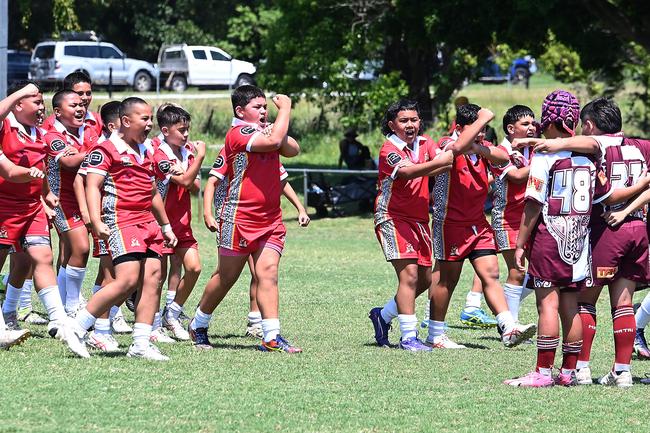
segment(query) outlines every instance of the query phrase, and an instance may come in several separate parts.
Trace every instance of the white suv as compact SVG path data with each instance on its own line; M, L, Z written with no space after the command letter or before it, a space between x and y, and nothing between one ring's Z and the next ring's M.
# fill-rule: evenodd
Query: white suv
M253 76L257 69L252 63L232 58L232 56L217 47L180 44L181 45L164 45L160 48L158 58L158 69L160 73L160 85L176 91L184 91L188 85L197 86L230 86L237 87L241 85L255 83Z
M88 41L48 41L37 44L33 52L30 67L29 78L39 83L60 83L70 72L82 71L89 75L94 85L109 85L109 76L112 72L112 84L120 86L131 86L138 91L149 91L154 87L157 71L153 65L145 61L127 58L115 45L106 42Z

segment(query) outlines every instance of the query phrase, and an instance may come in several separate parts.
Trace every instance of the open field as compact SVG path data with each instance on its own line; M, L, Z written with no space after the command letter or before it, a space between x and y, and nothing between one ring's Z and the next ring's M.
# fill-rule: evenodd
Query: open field
M366 312L393 295L396 281L391 266L384 262L368 216L317 220L304 230L296 226L295 213L285 209L288 239L280 270L282 333L305 349L305 353L294 356L256 352L254 340L243 338L248 301L246 272L214 316L210 331L216 350L198 353L187 342L160 346L172 361L159 364L128 359L124 355L130 336L118 337L124 351L114 356L96 355L85 361L70 357L61 344L47 337L45 327L32 327L36 337L1 355L4 373L0 393L3 421L0 432L107 432L326 431L547 432L551 431L594 432L643 431L650 413L647 403L649 388L638 383L628 391L597 386L535 390L512 389L500 383L503 379L527 372L534 364L535 346L526 345L512 350L502 347L495 332L464 329L457 318L472 277L466 269L447 317L452 338L473 347L463 351L440 351L416 355L395 349L373 347L372 328ZM599 303L599 331L594 346L593 374L605 374L613 359L611 320L606 296ZM202 225L194 226L200 242L204 272L186 310L191 314L200 292L216 261L212 237ZM535 321L534 303L528 298L522 308L522 320ZM650 371L650 363L633 362L633 374L637 379ZM88 292L97 264L92 260L85 285ZM398 341L398 331L393 331L391 340ZM420 317L424 300L418 300ZM37 309L43 309L35 298Z

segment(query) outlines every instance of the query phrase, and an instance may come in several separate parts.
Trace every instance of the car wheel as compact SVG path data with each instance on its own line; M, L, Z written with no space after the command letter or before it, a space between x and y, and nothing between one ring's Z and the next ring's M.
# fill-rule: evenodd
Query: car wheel
M134 90L141 92L146 92L151 90L152 86L153 80L151 76L148 72L144 71L140 71L135 74L133 86Z
M170 87L172 91L179 92L184 92L187 88L187 82L184 76L180 75L175 75L172 79L170 83Z
M235 83L235 88L239 87L243 85L255 85L255 81L251 75L247 74L240 74L237 79Z

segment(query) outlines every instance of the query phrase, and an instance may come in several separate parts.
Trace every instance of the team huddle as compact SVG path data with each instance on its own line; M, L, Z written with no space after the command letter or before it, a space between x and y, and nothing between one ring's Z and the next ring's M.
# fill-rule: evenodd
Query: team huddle
M220 262L206 286L192 320L182 310L202 271L197 242L192 232L191 195L200 189L199 172L205 156L205 143L188 140L191 123L191 114L176 104L162 104L155 113L160 135L149 140L154 118L151 106L136 96L103 104L99 114L88 110L93 95L89 77L78 71L66 77L63 88L52 97L53 114L45 119L43 96L36 84L28 81L14 86L0 103L0 195L5 204L0 211L0 267L11 253L0 325L0 347L10 348L31 336L18 322L47 324L49 335L63 341L72 353L82 358L91 357L87 347L106 352L118 350L119 345L112 333L132 333L133 339L126 356L158 361L169 360L154 343L191 340L198 349L212 349L207 331L212 314L248 264L252 275L247 335L260 340L260 351L297 353L302 351L280 335L277 274L286 234L280 206L280 196L284 194L298 210L300 226L309 224L309 218L288 180L279 156L294 157L301 151L297 142L287 134L292 101L283 94L272 98L279 111L275 123L268 123L265 93L253 86L241 86L232 93L234 118L223 147L210 172L204 197L204 222L216 234ZM81 293L90 251L91 236L94 257L100 260L92 296L86 302ZM34 312L30 301L33 286L47 311L47 320ZM49 227L55 227L59 236L59 254L55 274ZM127 325L121 310L123 303L135 313L134 327ZM166 279L168 288L164 305L160 310L161 287Z
M390 105L385 115L382 132L387 136L379 155L378 193L375 205L375 231L386 258L394 267L399 282L395 298L369 312L378 346L390 346L388 335L393 320L397 318L401 335L398 348L411 351L466 348L447 336L445 321L451 295L458 282L465 258L469 260L477 276L479 303L473 310L479 311L481 290L496 319L496 327L506 348L526 342L537 333L537 362L534 371L503 383L518 387L543 387L593 384L589 361L596 330L596 303L604 285L609 288L613 325L615 359L611 370L597 381L602 384L627 388L633 384L630 368L633 351L641 359L650 359L643 330L650 320L650 295L646 296L635 315L632 301L634 292L650 285L648 227L645 208L650 198L650 178L646 174L650 141L623 136L620 110L613 101L600 97L580 108L577 97L559 89L545 97L539 123L530 107L515 104L504 116L503 127L506 137L498 146L485 141L485 128L495 115L473 104L459 105L452 133L436 142L422 133L418 105L405 99ZM537 324L519 324L518 315L521 302L534 291L539 318ZM429 330L425 341L419 339L415 305L416 296L429 292L428 312L422 326ZM502 254L509 271L505 285L500 285L497 253ZM492 181L494 191L491 223L485 218L484 207ZM557 374L553 376L554 358L560 342L560 323L562 330L562 364ZM460 316L464 323L484 324L480 315L466 315L465 309ZM433 207L431 229L429 225L429 205ZM575 135L580 122L583 135Z

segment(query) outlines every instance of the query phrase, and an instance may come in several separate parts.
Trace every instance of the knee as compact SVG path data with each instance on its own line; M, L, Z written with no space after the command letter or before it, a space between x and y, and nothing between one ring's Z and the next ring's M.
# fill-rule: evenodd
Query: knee
M199 263L192 263L185 268L185 273L193 276L198 277L202 271L201 264Z

